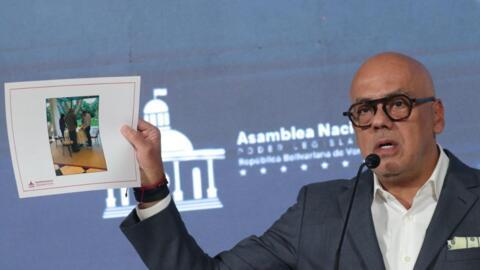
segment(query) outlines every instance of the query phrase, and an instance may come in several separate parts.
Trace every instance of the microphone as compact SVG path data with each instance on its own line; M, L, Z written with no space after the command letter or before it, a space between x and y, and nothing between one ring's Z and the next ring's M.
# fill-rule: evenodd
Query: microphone
M349 205L347 211L346 217L342 227L342 231L340 241L336 252L335 261L335 265L334 269L339 269L340 254L343 244L346 232L347 226L348 228L349 219L353 203L355 196L360 175L364 166L371 170L379 166L381 160L378 155L372 153L367 156L364 161L360 166L354 181L354 185L352 194L349 201Z
M380 162L380 157L376 154L372 154L374 153L370 154L365 158L364 163L369 169L374 169L379 166Z

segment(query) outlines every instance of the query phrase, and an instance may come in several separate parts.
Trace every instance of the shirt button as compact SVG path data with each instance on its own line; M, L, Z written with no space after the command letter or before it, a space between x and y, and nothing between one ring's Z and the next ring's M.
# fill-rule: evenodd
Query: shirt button
M403 261L407 263L411 261L411 257L410 256L405 256L403 259L405 260Z

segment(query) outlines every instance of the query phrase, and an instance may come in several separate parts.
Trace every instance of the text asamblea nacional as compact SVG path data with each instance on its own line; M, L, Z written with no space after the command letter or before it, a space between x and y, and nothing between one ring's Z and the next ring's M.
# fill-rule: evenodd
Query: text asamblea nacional
M305 128L298 128L295 126L291 126L290 128L280 127L279 130L253 133L248 133L242 130L239 133L237 139L237 146L281 142L310 139L318 138L331 137L350 135L355 134L351 123L339 125L335 125L328 123L319 123L316 128L309 127Z

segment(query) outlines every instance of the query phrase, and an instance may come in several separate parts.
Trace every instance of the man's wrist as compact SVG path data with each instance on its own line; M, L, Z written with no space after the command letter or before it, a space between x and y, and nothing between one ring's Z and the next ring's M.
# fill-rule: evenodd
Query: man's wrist
M163 185L167 185L168 184L168 180L167 180L165 175L164 174L160 177L156 179L160 179L154 182L150 183L145 183L142 181L141 189L142 188L144 188L146 190L154 189Z
M140 169L141 175L141 185L146 188L153 187L160 185L163 183L168 182L166 177L164 173L163 166L160 167L155 169L151 168L148 170Z
M134 192L135 198L141 205L146 203L150 203L157 202L165 198L169 193L168 185L167 187L168 182L165 176L163 175L160 180L157 181L152 184L142 184L142 187L134 188ZM145 209L146 208L152 205L145 205ZM139 206L142 208L144 207Z

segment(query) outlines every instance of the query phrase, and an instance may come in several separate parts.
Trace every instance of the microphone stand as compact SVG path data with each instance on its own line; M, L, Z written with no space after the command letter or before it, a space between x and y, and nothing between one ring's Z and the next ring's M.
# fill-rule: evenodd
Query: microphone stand
M336 251L334 269L337 270L339 269L339 265L341 249L343 245L344 240L349 221L350 215L352 208L360 176L362 170L366 165L370 169L377 168L380 163L380 159L378 155L374 154L371 154L366 157L364 162L360 166L354 181L354 185L352 194L350 198L345 220L343 224L341 236L340 240L339 245Z

